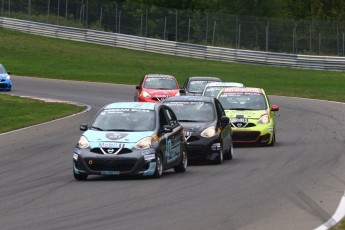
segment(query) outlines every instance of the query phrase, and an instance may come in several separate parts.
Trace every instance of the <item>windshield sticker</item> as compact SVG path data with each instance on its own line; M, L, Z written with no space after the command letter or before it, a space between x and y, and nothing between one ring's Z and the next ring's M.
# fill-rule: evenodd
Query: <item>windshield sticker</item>
M102 111L101 115L105 115L107 113L116 113L133 112L148 112L152 111L147 109L131 108L118 108L114 109L106 109Z
M205 90L208 91L216 91L222 89L222 87L209 87Z
M201 80L197 80L195 81L191 81L190 85L191 84L197 84L202 83L206 83L209 81Z
M205 102L199 101L179 101L177 102L168 102L167 105L176 106L192 105L196 105L205 104Z
M239 88L233 87L235 88L225 88L223 92L226 93L253 93L260 94L262 93L261 89L251 88Z
M127 134L129 133L107 133L106 136L107 139L114 140L118 140L123 138L129 135Z
M167 80L165 79L170 80L174 78L171 77L150 77L146 79L146 81L150 81L161 80Z

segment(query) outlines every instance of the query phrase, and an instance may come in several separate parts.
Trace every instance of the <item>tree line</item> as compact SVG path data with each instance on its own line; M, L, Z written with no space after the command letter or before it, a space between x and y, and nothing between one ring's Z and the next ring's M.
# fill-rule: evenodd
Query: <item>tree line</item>
M2 16L53 24L140 36L186 43L224 47L292 53L338 55L345 56L345 0L339 0L14 0L0 0Z
M2 5L5 5L10 2L13 9L18 8L31 2L37 5L47 5L47 1L52 4L58 2L64 5L66 1L73 4L70 6L84 4L88 4L89 8L90 9L104 5L134 3L143 4L143 5L177 9L180 10L187 10L193 12L197 11L206 12L218 12L224 14L242 15L264 17L271 17L298 20L341 21L345 21L345 0L18 0L14 1L8 0L1 0Z

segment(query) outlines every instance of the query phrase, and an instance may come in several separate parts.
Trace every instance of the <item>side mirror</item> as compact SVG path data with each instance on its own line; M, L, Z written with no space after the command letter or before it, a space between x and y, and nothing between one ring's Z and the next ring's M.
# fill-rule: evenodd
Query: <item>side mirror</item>
M186 90L185 89L181 89L179 90L180 94L186 94Z
M138 85L137 84L136 89L140 90L138 89L141 89L141 87L142 86Z
M279 106L275 105L272 105L271 107L271 111L279 111Z
M230 121L229 117L225 116L222 116L220 121L221 125L222 128L226 127L229 123Z
M84 123L80 125L80 130L83 131L87 131L88 129L88 125Z
M7 74L11 74L11 72L7 72Z
M162 131L164 133L169 133L173 131L173 128L169 125L164 125Z

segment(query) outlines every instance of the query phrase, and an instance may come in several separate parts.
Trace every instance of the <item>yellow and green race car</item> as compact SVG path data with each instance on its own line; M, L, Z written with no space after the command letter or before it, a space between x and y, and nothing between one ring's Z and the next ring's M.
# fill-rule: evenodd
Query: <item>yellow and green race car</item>
M263 89L259 88L252 88L248 87L242 88L232 87L221 90L217 97L224 108L226 115L230 118L230 122L233 130L233 134L232 139L234 144L253 144L273 146L276 140L275 133L276 132L275 125L275 112L279 110L279 106L270 104L268 97Z

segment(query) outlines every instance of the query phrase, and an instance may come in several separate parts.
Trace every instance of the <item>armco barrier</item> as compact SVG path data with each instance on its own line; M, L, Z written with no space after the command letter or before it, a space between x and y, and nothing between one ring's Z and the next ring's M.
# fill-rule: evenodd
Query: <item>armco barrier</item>
M156 39L142 37L123 34L67 27L28 21L9 18L0 17L0 28L5 28L32 34L84 42L123 48L174 55L202 59L242 63L287 67L322 70L345 71L345 57L327 56L303 55L280 53L265 52L225 48L221 47L207 46Z

